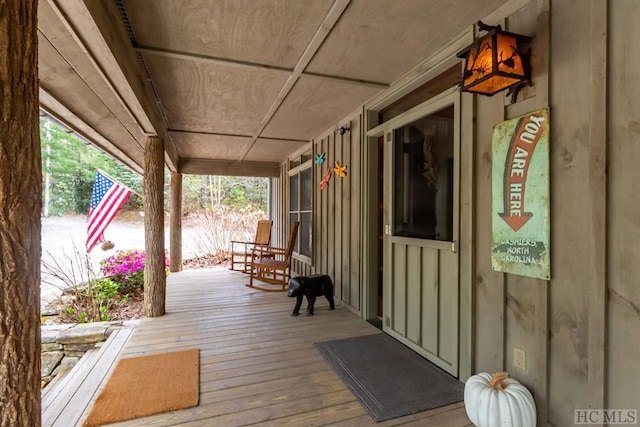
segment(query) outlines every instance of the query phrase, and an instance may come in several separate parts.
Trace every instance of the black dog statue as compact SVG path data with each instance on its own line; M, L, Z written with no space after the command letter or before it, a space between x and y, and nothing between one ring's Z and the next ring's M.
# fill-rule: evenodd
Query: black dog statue
M300 276L289 279L288 287L288 297L296 297L296 303L292 315L293 316L299 315L299 311L302 303L303 295L306 296L308 305L307 310L307 316L313 315L315 302L317 297L324 296L329 302L331 310L335 309L333 294L334 288L331 278L327 275L313 275L309 276Z

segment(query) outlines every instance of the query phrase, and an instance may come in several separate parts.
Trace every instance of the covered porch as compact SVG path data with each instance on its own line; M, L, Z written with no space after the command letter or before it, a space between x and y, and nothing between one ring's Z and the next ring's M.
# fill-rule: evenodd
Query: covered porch
M125 347L122 356L198 344L202 350L202 404L198 408L139 422L163 425L219 425L233 424L292 423L372 424L370 419L313 349L313 341L376 332L364 319L382 321L383 331L463 381L480 372L507 371L533 393L539 426L567 426L587 414L603 418L629 410L636 421L640 403L640 263L638 204L632 188L640 181L640 86L639 1L485 0L481 2L430 0L276 0L272 2L168 1L9 0L0 18L0 51L9 54L0 64L3 111L0 128L0 167L0 344L0 426L40 425L39 325L41 170L38 109L144 176L146 247L145 320ZM298 275L327 274L334 279L338 312L322 311L311 319L288 317L293 303L281 294L263 294L244 288L246 277L233 274L187 279L192 273L172 274L166 287L163 258L168 245L173 269L181 265L182 176L186 175L269 176L273 245L282 246L289 223L302 223L291 272ZM531 83L514 98L503 92L488 98L458 91L463 66L457 54L478 42L487 24L530 38ZM504 180L515 160L499 149L510 138L494 137L495 127L527 118L547 117L548 144L536 153L540 173L529 175L541 192L539 211L527 211L524 184ZM396 421L421 425L468 425L462 406ZM517 218L539 218L539 226L507 223L504 214L513 200ZM529 247L537 247L544 275L518 269L539 261L529 256ZM315 374L285 368L292 358L314 364ZM298 400L289 401L311 376L319 384ZM170 210L165 201L165 168L171 173ZM164 216L170 211L170 242L164 242ZM499 252L518 265L503 269ZM534 149L508 153L533 157Z
M144 318L124 345L117 358L121 358L196 348L200 349L200 403L196 407L123 422L116 425L139 426L209 425L239 426L256 425L334 425L367 426L413 425L446 427L470 426L462 403L452 405L376 424L357 399L312 345L317 342L381 332L354 314L343 305L338 305L335 311L329 311L327 301L318 300L315 316L290 317L294 300L281 293L265 293L245 287L247 275L222 269L185 271L169 274L167 286L167 311L164 317ZM50 403L43 409L43 426L82 425L110 371L95 369L90 376L92 399L77 392L66 404Z

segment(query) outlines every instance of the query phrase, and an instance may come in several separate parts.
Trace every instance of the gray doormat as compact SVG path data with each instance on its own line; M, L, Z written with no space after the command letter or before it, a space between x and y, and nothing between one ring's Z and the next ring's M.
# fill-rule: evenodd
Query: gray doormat
M361 402L376 422L383 421L462 401L464 385L456 379L388 335L382 333L324 342L313 344Z

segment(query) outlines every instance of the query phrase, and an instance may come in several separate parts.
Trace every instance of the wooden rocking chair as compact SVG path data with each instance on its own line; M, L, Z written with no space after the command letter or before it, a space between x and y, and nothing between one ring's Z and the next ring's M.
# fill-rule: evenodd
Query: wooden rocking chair
M285 291L290 276L291 260L299 226L299 222L295 222L291 224L289 237L286 248L281 248L269 246L256 246L252 251L250 265L250 280L247 286L253 288L265 291ZM282 288L272 288L254 285L254 279L270 284L279 285Z
M258 223L255 238L253 242L231 241L231 263L230 270L248 273L252 250L255 246L262 245L266 246L269 245L273 220L259 220ZM242 268L238 269L234 268L236 264L241 264Z

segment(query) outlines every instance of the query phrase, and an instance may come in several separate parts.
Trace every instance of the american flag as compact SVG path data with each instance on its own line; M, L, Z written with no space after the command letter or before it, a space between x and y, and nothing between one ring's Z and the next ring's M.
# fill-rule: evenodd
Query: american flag
M131 194L131 190L123 186L105 175L101 171L97 171L96 177L94 183L88 218L88 232L86 246L88 254L97 243L104 240L104 232L107 227Z

